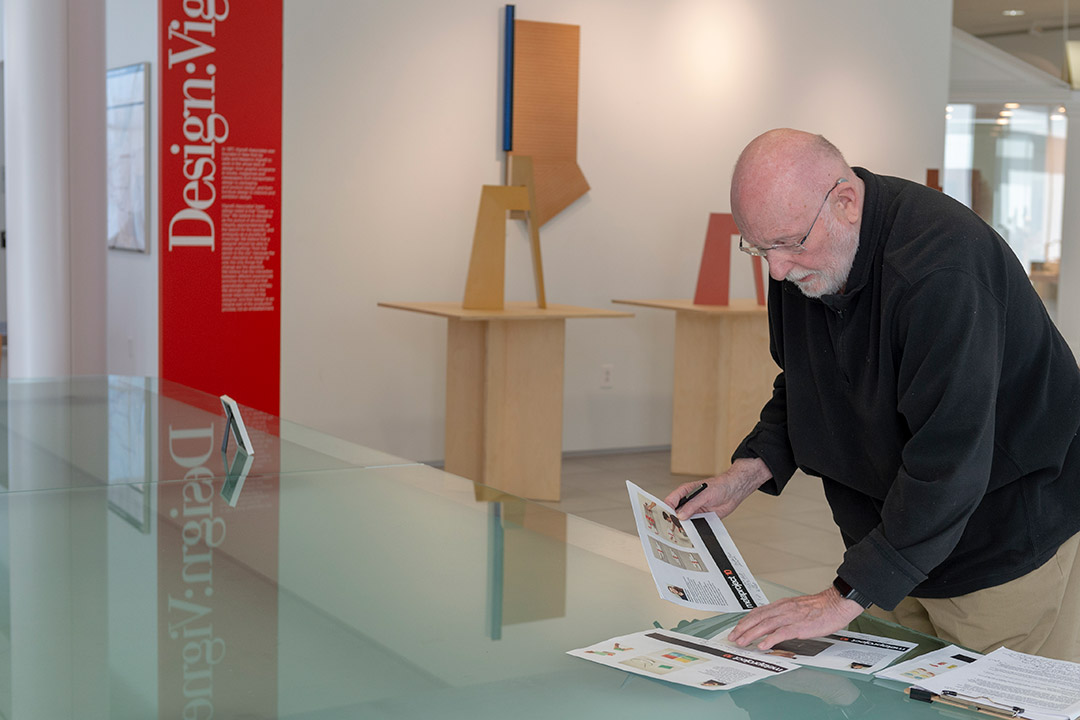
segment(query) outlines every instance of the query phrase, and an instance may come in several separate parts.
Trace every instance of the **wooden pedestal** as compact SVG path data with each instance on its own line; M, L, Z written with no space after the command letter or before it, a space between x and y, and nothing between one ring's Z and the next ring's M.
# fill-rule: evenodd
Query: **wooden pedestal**
M733 300L729 306L697 306L688 300L614 300L619 303L676 311L671 472L678 474L712 476L730 467L730 455L757 422L761 409L771 396L773 382L779 370L769 354L769 334L766 308L751 301Z
M567 318L600 318L633 317L630 313L549 304L545 309L523 303L509 303L502 311L466 310L458 303L380 303L381 306L448 317L445 470L517 496L542 500L560 499L562 418L565 324Z

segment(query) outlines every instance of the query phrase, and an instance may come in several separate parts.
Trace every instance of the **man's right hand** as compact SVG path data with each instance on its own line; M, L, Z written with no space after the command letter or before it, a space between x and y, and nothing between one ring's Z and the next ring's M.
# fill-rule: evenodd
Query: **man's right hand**
M760 458L737 459L730 468L719 475L705 481L708 487L676 512L680 520L684 520L698 513L712 511L722 518L728 515L747 497L763 484L771 478L771 472ZM665 503L674 508L683 497L689 494L700 486L701 481L694 481L680 486L665 498Z

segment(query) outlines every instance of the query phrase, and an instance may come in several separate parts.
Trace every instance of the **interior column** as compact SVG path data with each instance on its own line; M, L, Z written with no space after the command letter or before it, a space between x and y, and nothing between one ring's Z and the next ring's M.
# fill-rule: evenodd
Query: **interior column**
M106 271L105 0L4 0L4 127L7 156L7 304L10 377L35 377L103 373L106 365Z

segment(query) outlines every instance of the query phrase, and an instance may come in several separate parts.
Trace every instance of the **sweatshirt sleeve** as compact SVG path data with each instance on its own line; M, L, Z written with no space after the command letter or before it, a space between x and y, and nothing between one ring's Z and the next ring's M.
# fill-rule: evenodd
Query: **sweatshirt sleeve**
M732 461L742 458L760 458L770 470L772 478L759 488L769 494L778 496L797 468L788 434L786 384L783 368L783 350L780 335L775 329L781 327L779 320L782 298L782 287L775 281L770 279L769 315L770 337L770 352L774 361L781 369L774 381L772 395L761 411L759 421L732 454Z
M880 524L846 552L838 573L882 608L891 609L952 552L988 487L994 447L996 401L1004 348L1006 308L978 278L963 270L946 269L936 271L907 290L895 316L892 330L897 376L897 408L910 433L901 453L901 464L882 506Z

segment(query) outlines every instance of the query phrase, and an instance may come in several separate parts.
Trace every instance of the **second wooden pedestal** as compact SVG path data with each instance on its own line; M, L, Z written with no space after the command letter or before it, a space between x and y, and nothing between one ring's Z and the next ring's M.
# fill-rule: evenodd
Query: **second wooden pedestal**
M671 473L711 477L729 467L731 454L756 423L763 406L771 396L773 382L778 372L769 352L769 338L766 308L749 301L734 301L728 306L699 306L688 300L615 300L621 303L676 311Z

